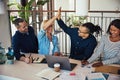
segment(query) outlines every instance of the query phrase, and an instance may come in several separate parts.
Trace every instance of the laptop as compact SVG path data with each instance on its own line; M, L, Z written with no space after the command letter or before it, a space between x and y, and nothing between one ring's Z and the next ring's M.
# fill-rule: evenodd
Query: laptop
M60 68L64 70L69 70L70 71L74 69L77 65L78 64L72 63L69 62L69 58L67 57L54 56L50 55L45 55L46 60L48 65L48 67L53 68L54 68L54 64L57 63L61 64L60 65Z

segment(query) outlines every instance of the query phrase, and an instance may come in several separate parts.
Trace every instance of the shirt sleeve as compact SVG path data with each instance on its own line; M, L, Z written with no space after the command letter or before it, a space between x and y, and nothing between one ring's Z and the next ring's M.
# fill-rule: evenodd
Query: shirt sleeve
M94 41L91 41L87 47L86 46L84 57L85 55L85 60L86 60L91 57L92 53L93 55L94 50L97 45L97 41L96 40L92 40Z
M69 35L72 34L73 30L73 29L67 26L61 19L59 21L57 18L57 22L61 29L62 27L63 31Z
M15 37L13 37L12 42L12 46L14 53L15 58L16 56L16 60L20 60L20 57L24 56L25 58L25 55L24 54L20 54L20 47L19 40Z
M38 34L38 43L39 41L39 40L45 36L46 35L45 30L41 29L39 33Z
M120 60L120 50L119 50L117 55L115 57L102 61L103 64L109 64L118 63Z
M97 45L97 42L95 38L93 39L92 39L88 41L88 45L85 47L84 54L79 55L81 56L76 56L77 59L81 59L86 60L91 57L92 53L93 55L94 50Z
M98 55L99 57L102 52L103 54L104 46L104 38L103 36L95 49L93 54L92 55L88 60L89 64L90 63L97 59L98 57Z

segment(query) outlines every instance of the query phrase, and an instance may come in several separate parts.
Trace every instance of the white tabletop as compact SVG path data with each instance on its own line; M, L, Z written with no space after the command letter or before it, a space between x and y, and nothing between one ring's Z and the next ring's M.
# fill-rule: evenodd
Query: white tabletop
M14 64L6 64L0 65L0 80L2 80L4 79L1 79L1 75L3 75L14 78L18 78L24 80L45 80L35 75L36 74L45 69L48 68L47 64L43 63L32 63L28 64L22 61L15 61ZM70 62L79 64L73 69L74 70L70 72L78 72L78 73L83 70L86 71L87 71L89 70L82 69L81 66L81 62L78 60L69 59L70 61ZM37 58L38 56L40 61L45 57L38 54L32 54L32 56L33 56ZM61 70L60 74L61 73L66 72L65 70ZM28 54L25 56L29 56L29 54ZM55 80L59 80L59 78L58 78ZM15 80L13 79L12 79L10 80ZM83 72L85 73L87 72Z
M27 64L27 63L20 61L15 61L14 64L6 64L0 65L0 75L10 76L13 77L18 78L24 80L43 80L35 75L36 74L42 70L48 68L47 64L43 63L37 63L39 64L33 63ZM78 64L74 70L72 71L76 71L75 70L79 65L80 67L80 61L76 60L74 60L70 59L70 62L73 62ZM37 57L39 56L40 59L38 60L42 60L44 56L41 56L37 54L32 54L32 56ZM29 56L29 55L30 54L26 55Z

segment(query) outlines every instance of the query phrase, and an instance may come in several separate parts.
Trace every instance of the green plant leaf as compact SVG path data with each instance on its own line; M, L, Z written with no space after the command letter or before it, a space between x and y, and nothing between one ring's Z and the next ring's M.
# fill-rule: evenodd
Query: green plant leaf
M15 21L13 20L18 17L15 16L10 16L10 20L13 21Z
M28 4L30 7L35 0L31 0L27 3L26 7Z
M9 7L13 5L18 5L18 3L8 3L7 6Z
M48 0L39 0L37 3L37 5L43 5L48 2L50 1Z

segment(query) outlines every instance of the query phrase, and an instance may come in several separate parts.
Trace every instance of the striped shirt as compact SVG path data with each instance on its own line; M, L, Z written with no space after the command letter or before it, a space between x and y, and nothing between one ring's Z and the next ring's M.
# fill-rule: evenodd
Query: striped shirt
M102 37L99 44L98 45L94 51L93 55L88 59L89 64L90 63L94 61L99 55L100 57L100 54L103 54L103 58L102 63L105 64L110 64L115 63L120 64L120 41L114 42L110 41L109 36L110 35L106 35L102 36Z

